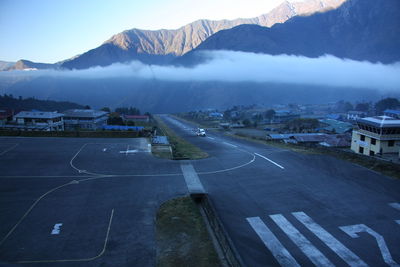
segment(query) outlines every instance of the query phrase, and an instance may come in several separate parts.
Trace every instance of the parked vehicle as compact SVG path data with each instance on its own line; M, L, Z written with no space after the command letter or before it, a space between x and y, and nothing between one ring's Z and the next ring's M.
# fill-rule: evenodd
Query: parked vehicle
M204 129L200 128L197 130L197 136L200 136L205 137L206 135L206 133Z

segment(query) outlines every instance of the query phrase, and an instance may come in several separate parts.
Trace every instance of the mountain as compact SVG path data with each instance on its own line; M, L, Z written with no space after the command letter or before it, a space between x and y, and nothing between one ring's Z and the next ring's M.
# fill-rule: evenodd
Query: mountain
M165 64L170 63L173 59L186 53L197 47L205 40L212 35L224 29L229 29L242 24L254 24L266 27L270 27L277 23L282 23L295 16L302 15L308 15L317 12L321 12L336 8L342 4L345 0L308 0L301 2L293 2L285 1L280 5L268 13L255 18L246 19L226 20L215 21L209 20L199 20L174 30L157 30L153 31L149 30L131 29L115 35L98 47L80 55L61 64L61 68L74 69L82 69L94 66L105 66L117 62L125 62L136 60L149 64Z
M11 70L28 70L47 69L52 69L58 66L55 64L40 63L36 63L31 61L25 60L20 60L11 66L5 69L6 70L10 71Z
M199 63L204 59L199 51L206 50L229 50L262 53L275 55L282 54L302 55L308 57L318 57L328 53L341 58L347 58L362 61L389 63L400 61L400 0L349 0L337 9L323 13L319 13L305 17L295 17L282 24L277 24L270 28L262 27L255 25L241 25L231 29L218 32L206 40L194 50L187 54L180 62L185 63Z

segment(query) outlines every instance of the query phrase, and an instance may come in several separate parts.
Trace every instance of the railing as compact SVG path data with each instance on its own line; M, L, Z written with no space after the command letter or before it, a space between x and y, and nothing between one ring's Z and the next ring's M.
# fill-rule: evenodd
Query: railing
M353 130L357 133L370 137L380 140L400 140L400 136L399 134L385 135L381 135L373 132L365 131L367 130L358 129L357 130Z

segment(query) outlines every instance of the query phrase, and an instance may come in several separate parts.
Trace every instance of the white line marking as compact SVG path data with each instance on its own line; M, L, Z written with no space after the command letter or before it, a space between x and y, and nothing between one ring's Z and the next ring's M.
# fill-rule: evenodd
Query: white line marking
M92 261L99 258L105 253L107 246L110 231L114 213L114 209L112 209L110 218L103 247L102 251L96 256L89 258L74 259L48 260L25 261L18 261L17 263L21 264L24 263L47 263L66 262L85 262Z
M393 208L398 209L396 210L400 210L400 203L389 203L388 205L392 207Z
M284 216L280 214L276 214L274 215L270 215L270 217L282 230L301 250L316 266L334 266L315 246L310 243L310 241L305 238Z
M260 217L245 218L257 234L264 244L271 252L275 258L281 266L286 266L290 267L295 266L301 266L297 262L293 257L276 237L260 218Z
M351 266L368 266L367 264L335 238L328 232L315 222L308 216L303 212L292 212L293 216L295 217L312 232L332 250L341 258L348 264Z
M51 233L51 235L58 235L60 232L61 231L60 228L62 225L62 223L58 223L56 224L55 224L53 229Z
M106 152L107 150L107 148L105 148L104 147L103 152Z
M211 137L207 137L208 139L215 140L215 138Z
M225 144L229 146L237 148L237 146L227 142L222 142Z
M367 226L363 224L358 224L356 225L345 226L339 227L339 228L353 238L358 238L359 236L357 233L365 232L369 234L375 238L378 244L382 257L386 263L390 266L396 266L396 267L400 266L397 262L394 261L389 250L383 237L379 234Z
M190 193L205 193L204 187L203 186L196 172L191 164L187 162L181 162L181 169L187 186Z
M138 153L138 150L134 149L136 150L131 150L121 151L118 153L125 154L134 153Z
M268 161L273 164L282 169L286 169L285 168L277 163L262 155L257 153L254 154Z
M8 152L15 148L15 147L19 145L17 144L19 143L15 144L11 147L7 149L0 153L0 156L3 155Z

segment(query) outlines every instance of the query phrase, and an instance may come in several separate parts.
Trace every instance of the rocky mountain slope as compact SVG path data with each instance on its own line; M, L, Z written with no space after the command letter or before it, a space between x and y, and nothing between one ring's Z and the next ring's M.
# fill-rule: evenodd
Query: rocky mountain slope
M227 30L221 31L212 36L183 58L181 62L188 64L198 63L205 59L198 52L202 50L229 50L273 54L283 54L302 55L308 57L316 57L329 54L342 58L347 58L361 61L365 60L375 62L392 63L400 60L400 0L349 0L337 9L324 13L320 13L305 17L295 17L283 24L277 24L270 28L261 27L256 25L243 25Z
M56 64L38 63L27 60L20 60L5 69L3 69L8 71L11 70L28 70L47 69L51 69L56 67L58 65Z
M131 29L115 35L100 46L70 60L64 62L60 67L71 69L83 69L98 65L103 66L109 65L116 62L125 62L133 60L138 60L150 64L165 64L171 62L175 57L180 56L190 51L198 46L205 40L212 35L224 29L229 29L242 24L254 24L262 26L269 27L277 23L282 23L295 16L302 15L308 15L312 13L325 11L336 8L342 4L345 0L307 0L303 2L293 2L285 1L280 5L268 13L255 18L247 19L225 20L216 21L206 20L199 20L175 30L165 30L165 29L153 31L136 29Z

